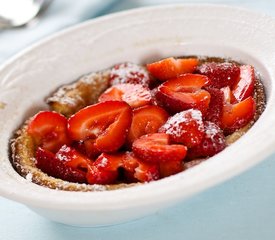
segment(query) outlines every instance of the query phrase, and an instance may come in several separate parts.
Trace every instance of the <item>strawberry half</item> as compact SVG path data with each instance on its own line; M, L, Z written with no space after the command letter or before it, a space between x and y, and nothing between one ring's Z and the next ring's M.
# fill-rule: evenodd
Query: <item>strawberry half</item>
M239 80L240 74L240 68L236 64L227 62L221 63L209 62L211 63L207 63L203 64L197 68L197 73L207 76L210 80L209 84L208 85L215 88L220 88L228 86L232 86Z
M175 78L185 73L193 73L197 66L199 62L197 58L180 58L176 59L172 57L171 57L153 63L147 64L147 68L150 73L156 78L162 81L164 81L168 79Z
M190 109L176 114L168 119L168 120L159 130L159 132L165 133L169 135L172 141L173 142L177 143L181 143L188 147L189 148L197 145L200 144L204 136L204 125L202 119L202 115L200 111L198 110Z
M28 125L27 130L28 134L31 135L34 140L36 145L50 151L55 152L59 149L62 145L71 143L67 135L67 120L64 116L59 114L55 112L46 111L42 111L35 115L31 120Z
M202 75L194 74L185 74L177 78L169 80L160 85L156 94L157 101L169 111L174 113L193 108L198 109L203 113L207 111L210 100L210 93L202 88L207 85L209 81L207 77Z
M160 178L159 170L159 166L157 165L158 164L145 162L136 157L133 152L127 152L124 154L123 161L123 168L125 172L126 177L131 180L134 181L144 182L148 182L156 180Z
M171 161L169 162L159 163L160 174L161 178L167 177L178 173L184 170L183 162L181 161Z
M226 146L225 137L222 130L214 123L207 121L204 122L205 133L204 137L200 144L189 149L188 152L188 157L192 159L194 158L201 157L210 157L218 153L223 150Z
M235 97L232 92L229 86L225 87L220 89L223 93L224 104L229 104L237 102Z
M82 109L68 119L68 132L72 140L81 141L94 140L94 145L97 150L104 152L112 152L118 150L124 143L131 124L132 118L132 111L130 107L127 103L119 101L108 101L92 105Z
M71 182L86 183L86 174L85 172L66 165L66 162L59 158L56 158L54 154L51 152L45 149L38 147L37 151L36 152L36 166L45 173L52 177L59 178L63 180Z
M152 77L150 75L147 70L143 67L133 63L128 62L124 63L118 64L113 67L110 72L110 83L111 85L126 84L130 83L131 84L140 84L145 87L150 87L153 81Z
M87 180L89 184L110 184L115 183L118 177L118 169L122 164L121 157L122 159L122 154L117 154L109 155L111 154L102 153L96 160L93 164L93 165L89 167L87 175Z
M240 67L240 80L237 82L235 84L232 88L232 92L238 102L239 102L245 99L250 96L252 96L254 88L255 82L255 74L254 69L252 66L248 65L244 65Z
M133 110L133 115L131 127L128 136L127 141L129 146L130 145L131 146L134 141L141 136L147 134L152 133L156 133L161 126L166 122L169 116L167 112L163 109L161 107L150 105L149 105L139 108Z
M153 133L155 134L151 134L145 135L134 141L132 149L136 156L143 160L147 162L156 163L162 162L177 161L182 161L186 155L187 149L186 147L182 145L178 145L174 144L170 145L170 140L168 135L164 133Z
M221 121L223 108L224 102L224 93L222 90L215 88L207 88L207 90L211 95L210 104L209 102L209 107L205 115L205 120L210 121L214 123L219 126L221 125Z
M65 145L63 145L56 154L55 157L61 161L62 161L66 164L64 165L71 167L75 169L81 170L85 172L87 172L88 168L88 165L91 165L92 163L90 159L80 153L75 149L69 146Z
M135 108L143 106L149 104L151 101L151 93L149 89L144 87L140 84L119 84L109 88L103 93L101 95L98 100L99 102L110 101L124 101L128 103L132 108Z
M239 129L243 127L247 124L253 119L256 109L256 105L254 99L251 97L249 97L244 100L238 103L234 104L225 104L223 110L222 121L221 128L228 134L232 133L238 129Z
M119 168L123 169L124 175L128 178L125 180L132 182L140 181L141 182L147 182L159 179L159 174L158 165L154 164L146 163L143 162L139 159L131 152L127 152L125 153L107 154L105 153L101 154L98 158L94 163L92 167L89 168L87 176L88 182L91 184L110 184L114 183L118 180L119 172Z

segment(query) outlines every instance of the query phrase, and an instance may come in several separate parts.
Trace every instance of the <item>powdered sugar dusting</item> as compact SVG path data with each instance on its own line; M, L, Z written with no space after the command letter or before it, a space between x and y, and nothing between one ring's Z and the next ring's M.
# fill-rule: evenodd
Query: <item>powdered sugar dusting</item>
M147 70L142 66L132 63L128 62L126 63L118 64L111 69L110 76L110 81L112 85L123 84L125 83L140 84L144 86L148 87L151 81L151 78Z
M195 120L198 126L198 128L200 131L204 131L204 127L202 119L202 114L199 110L193 109L189 109L191 110L184 111L176 114L168 119L168 120L161 128L166 130L165 133L171 135L178 137L180 137L184 134L182 133L186 133L187 131L182 124L183 123L189 124L191 122Z

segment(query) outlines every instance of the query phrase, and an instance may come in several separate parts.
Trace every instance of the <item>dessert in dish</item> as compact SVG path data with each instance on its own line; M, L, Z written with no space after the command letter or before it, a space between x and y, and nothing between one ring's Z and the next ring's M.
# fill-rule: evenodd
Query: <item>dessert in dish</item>
M253 124L264 110L265 104L265 93L259 75L255 73L253 66L238 63L227 59L190 57L176 58L170 57L142 66L131 63L118 64L109 69L87 75L72 84L61 87L46 100L52 111L41 111L29 119L17 132L12 140L11 148L12 154L11 161L18 173L35 183L55 189L78 191L110 190L161 179L183 171L204 161L217 154L244 134Z

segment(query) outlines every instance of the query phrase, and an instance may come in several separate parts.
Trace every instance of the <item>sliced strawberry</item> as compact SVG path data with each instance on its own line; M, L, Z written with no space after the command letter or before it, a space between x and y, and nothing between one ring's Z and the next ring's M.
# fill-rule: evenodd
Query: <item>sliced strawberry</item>
M160 178L159 170L159 166L157 165L158 164L145 162L136 157L132 152L127 152L124 154L123 163L123 169L125 170L125 174L128 178L128 180L130 175L132 181L136 180L140 182L148 182L156 180Z
M209 86L212 87L216 88L220 88L228 86L232 86L239 80L240 74L240 68L236 64L227 62L221 63L209 62L211 63L207 63L203 64L196 69L198 73L206 76L210 79Z
M64 161L58 158L56 158L54 154L47 150L39 147L38 148L36 152L36 166L45 173L52 177L59 178L63 180L71 182L86 183L86 175L85 171L82 171L69 166L66 166L66 161Z
M164 162L159 164L160 172L161 179L162 178L167 177L178 173L184 170L183 163L182 161L171 161L169 162Z
M140 107L149 104L151 101L151 93L149 89L142 86L143 85L137 84L119 84L109 88L100 96L98 100L99 102L110 101L124 101L128 103L132 108Z
M81 141L76 141L72 143L72 146L78 151L82 154L86 156L91 159L96 159L101 153L102 152L98 150L95 143L96 140L94 139L87 139L89 140Z
M69 146L65 145L63 145L56 154L55 157L61 161L62 161L66 164L64 165L87 172L88 168L88 165L91 165L92 163L90 159L83 155L73 148Z
M170 145L169 135L168 135L164 133L153 133L155 134L151 134L145 135L134 141L132 149L136 156L137 156L141 159L147 162L155 163L171 161L179 161L183 160L185 156L187 151L186 147L182 145L178 145L174 144Z
M209 102L209 107L205 115L205 120L210 121L218 125L219 126L221 125L221 121L223 108L224 100L224 92L219 89L215 88L207 88L207 90L211 95L210 104Z
M249 97L244 100L238 103L234 104L228 104L224 105L222 119L222 126L221 124L222 130L223 128L226 133L231 133L238 129L242 128L243 127L250 122L253 118L255 113L256 107L254 99L251 97Z
M147 68L150 73L156 78L162 81L164 81L168 79L175 78L185 73L193 73L197 66L199 62L197 58L180 58L176 59L172 57L171 57L153 63L147 64Z
M88 169L87 179L89 184L110 184L115 183L118 177L118 169L122 164L122 158L123 154L117 153L119 154L110 154L102 153L96 160L93 164L93 166Z
M169 80L159 86L156 95L157 100L169 111L174 113L182 111L187 109L194 108L199 110L204 113L208 108L210 100L210 94L206 90L200 89L204 86L208 84L208 78L202 75L194 74L185 74L177 78Z
M229 86L225 87L220 89L223 93L224 104L228 104L235 103L236 101L235 97L232 92Z
M145 68L139 65L133 63L125 62L127 63L123 63L115 65L111 70L110 75L110 83L111 85L124 84L130 83L131 84L140 84L145 87L151 87L149 86L153 84L153 79Z
M82 109L78 112L69 118L68 123L68 132L72 140L79 141L85 141L93 139L95 142L95 146L99 151L106 152L112 152L118 150L124 143L131 124L132 118L132 111L130 107L127 103L119 101L108 101L92 105Z
M127 152L125 153L107 154L105 153L101 154L89 170L87 176L88 182L91 184L111 184L116 182L118 178L119 172L119 168L123 169L128 181L130 176L130 182L137 182L135 181L147 182L159 179L159 174L158 165L155 164L145 163L140 160L131 152Z
M193 147L188 150L188 157L192 159L194 158L201 157L210 157L214 155L223 150L226 146L225 137L222 130L214 123L205 120L204 125L205 131L205 135L203 139L199 145Z
M133 110L133 117L131 127L127 139L128 145L130 145L138 138L143 135L151 133L156 133L161 126L166 122L169 116L167 112L163 109L161 107L150 105L148 105L143 107L139 108Z
M238 102L239 102L245 99L250 96L252 96L254 88L255 80L255 74L254 69L252 66L248 65L244 65L240 67L240 80L233 85L232 90L233 95L234 95Z
M159 132L162 132L168 134L173 142L179 143L183 144L189 148L198 145L202 140L204 136L204 125L202 119L202 115L200 111L198 110L191 109L176 114L168 119L168 120L159 130Z
M63 116L55 112L45 111L41 111L32 118L28 125L27 132L31 135L35 142L37 146L39 146L47 150L54 152L58 151L58 150L62 145L71 143L67 135L67 119Z

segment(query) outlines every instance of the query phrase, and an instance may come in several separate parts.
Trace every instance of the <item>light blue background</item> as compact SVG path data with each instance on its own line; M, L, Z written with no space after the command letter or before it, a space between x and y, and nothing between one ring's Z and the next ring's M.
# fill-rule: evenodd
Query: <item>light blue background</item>
M160 211L155 214L142 219L119 225L109 227L91 228L75 228L52 222L37 215L21 204L0 198L0 240L50 240L115 239L160 239L216 240L271 240L275 239L275 154L263 162L240 176L188 199L171 208ZM114 11L145 5L168 2L189 2L187 1L141 0L118 1L116 5L109 1L110 5L100 5L98 0L91 4L84 0L75 1L71 0L56 0L42 21L47 22L59 11L62 16L63 25L59 23L58 28L47 31L39 35L28 31L29 40L19 44L7 42L8 37L17 35L16 31L0 32L0 62L14 53L14 49L18 50L33 41L32 35L37 39L52 32L85 19ZM194 0L195 3L203 2L232 4L249 8L275 16L275 1L269 0L261 1L257 0L207 1ZM3 48L3 42L10 50ZM83 6L76 7L76 3ZM23 30L18 30L21 35ZM87 13L90 6L90 14Z

